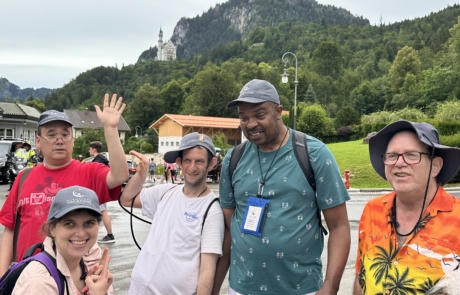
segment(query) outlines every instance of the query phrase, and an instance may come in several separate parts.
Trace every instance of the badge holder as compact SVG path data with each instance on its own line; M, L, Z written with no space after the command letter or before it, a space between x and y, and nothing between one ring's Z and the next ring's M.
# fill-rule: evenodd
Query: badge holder
M263 224L265 216L265 212L268 207L269 201L263 197L263 182L260 182L257 197L253 196L249 197L245 213L242 224L242 233L251 234L260 237L262 233Z

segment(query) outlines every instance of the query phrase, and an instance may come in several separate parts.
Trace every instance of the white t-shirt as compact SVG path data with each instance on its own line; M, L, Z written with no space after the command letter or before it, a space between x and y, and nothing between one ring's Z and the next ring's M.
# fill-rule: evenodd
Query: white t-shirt
M129 294L156 294L160 295L169 294L177 294L184 295L197 293L201 253L213 253L222 255L222 247L224 232L224 220L222 211L219 203L215 202L211 207L206 218L202 234L201 232L204 214L212 200L216 197L213 192L197 198L189 198L183 194L182 187L168 184L142 189L140 196L142 206L142 213L153 220L146 240L139 255L133 270Z

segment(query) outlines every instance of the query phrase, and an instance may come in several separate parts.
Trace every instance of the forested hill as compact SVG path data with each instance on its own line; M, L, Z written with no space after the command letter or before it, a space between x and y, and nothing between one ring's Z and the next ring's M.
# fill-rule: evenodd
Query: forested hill
M12 83L5 78L0 77L0 101L12 100L11 101L18 99L24 102L26 99L31 97L36 98L45 98L45 96L53 91L53 89L43 88L34 89L32 88L28 88L22 89L18 86Z
M194 18L182 18L177 24L171 39L178 48L177 55L184 58L193 56L210 49L220 44L224 44L247 37L250 31L258 27L274 26L283 22L300 23L316 22L329 25L344 24L352 24L369 25L369 20L356 16L344 9L329 5L323 5L314 0L230 0L227 2L217 5L201 15Z
M236 115L235 109L226 108L226 103L236 98L242 86L250 80L256 78L268 80L277 88L283 107L288 110L294 104L294 91L295 63L293 57L288 55L287 71L290 83L282 84L280 80L284 65L280 57L287 52L294 52L298 60L298 103L316 103L333 122L339 122L340 114L346 114L345 118L353 118L352 114L367 115L381 111L394 111L410 106L432 118L437 111L440 104L460 98L460 5L455 5L423 17L387 25L383 22L377 26L354 24L330 24L318 22L303 23L283 22L274 26L257 27L249 32L246 38L219 45L190 58L179 58L173 61L157 61L151 60L121 67L99 67L86 71L45 98L45 104L48 109L90 108L99 103L106 92L120 94L128 105L123 116L130 126L140 126L144 130L166 113L176 113L223 117ZM298 124L300 130L307 125L299 108Z

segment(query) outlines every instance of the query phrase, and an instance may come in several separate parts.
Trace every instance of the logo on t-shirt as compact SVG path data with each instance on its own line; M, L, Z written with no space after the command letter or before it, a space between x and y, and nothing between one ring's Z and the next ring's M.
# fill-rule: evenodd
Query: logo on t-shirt
M44 203L45 198L45 194L43 193L31 193L31 200L30 204L32 205L36 205Z
M184 213L186 222L190 222L188 223L198 220L198 217L196 213L192 212L186 212Z

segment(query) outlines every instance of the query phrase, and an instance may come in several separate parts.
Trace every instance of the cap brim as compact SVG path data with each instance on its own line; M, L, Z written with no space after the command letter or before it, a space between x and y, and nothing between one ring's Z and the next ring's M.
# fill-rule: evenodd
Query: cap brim
M94 212L101 216L102 216L102 213L99 211L89 207L85 206L76 206L68 208L66 210L62 210L59 214L57 214L51 218L60 218L69 213L76 210L82 209L86 209Z
M74 126L73 125L70 121L61 119L52 119L48 120L44 120L43 122L40 122L38 126L41 126L48 123L56 121L61 121L66 123L70 125L70 126Z
M460 149L430 142L418 132L417 128L409 121L401 120L388 125L382 129L374 136L369 139L369 151L371 163L377 173L386 180L385 169L381 155L385 153L387 148L388 143L397 132L406 131L404 130L414 131L417 135L420 141L431 147L432 146L438 151L438 155L443 159L444 163L442 168L437 177L439 183L443 185L450 181L456 174L460 166Z
M168 163L175 163L176 159L179 157L180 153L181 150L176 150L172 151L169 151L164 154L164 161Z
M269 101L267 100L258 98L250 97L243 97L245 98L240 98L232 101L227 104L227 107L230 107L237 106L239 102L244 102L256 104L261 103Z

